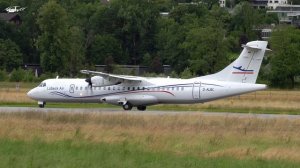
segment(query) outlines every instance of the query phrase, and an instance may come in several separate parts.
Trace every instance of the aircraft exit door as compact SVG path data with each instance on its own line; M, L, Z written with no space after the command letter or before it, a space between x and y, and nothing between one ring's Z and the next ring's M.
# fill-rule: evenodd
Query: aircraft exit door
M196 82L193 84L192 95L194 99L200 99L200 91L201 83L200 82Z

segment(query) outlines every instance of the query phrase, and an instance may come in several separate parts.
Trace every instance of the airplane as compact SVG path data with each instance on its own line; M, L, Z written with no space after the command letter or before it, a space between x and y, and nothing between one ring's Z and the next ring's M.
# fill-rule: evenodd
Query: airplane
M183 104L202 103L223 98L266 89L268 85L262 84L256 84L257 77L260 69L263 58L267 49L268 41L252 41L242 46L243 50L238 58L222 70L214 74L188 79L153 77L147 77L120 75L110 74L101 72L86 70L81 70L81 73L93 76L86 79L67 79L63 78L49 79L45 80L38 86L29 91L27 95L31 98L38 101L39 107L43 108L47 102L69 102L92 103L105 103L122 106L124 110L130 110L134 107L141 111L145 111L147 106L158 104Z
M9 13L14 13L18 12L23 11L27 8L24 7L16 6L10 6L12 7L7 7L5 10Z

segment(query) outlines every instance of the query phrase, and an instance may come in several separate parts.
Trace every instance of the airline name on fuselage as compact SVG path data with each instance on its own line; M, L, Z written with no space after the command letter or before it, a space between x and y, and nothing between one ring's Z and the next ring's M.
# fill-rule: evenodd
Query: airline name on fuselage
M49 86L51 87L47 87L47 90L52 90L50 91L57 90L64 90L64 87L55 87Z

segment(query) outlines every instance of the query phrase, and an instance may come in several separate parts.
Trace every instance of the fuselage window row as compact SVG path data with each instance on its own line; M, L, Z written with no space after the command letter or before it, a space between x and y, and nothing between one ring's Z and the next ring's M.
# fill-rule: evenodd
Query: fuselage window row
M184 91L184 87L180 87L176 86L178 87L152 87L148 88L144 87L127 87L127 91L143 90L160 91ZM119 90L117 91L121 90L125 91L126 89L126 87L125 86L121 87L107 87L103 86L105 87L96 87L91 88L91 89L96 91L97 89L98 88L99 92L101 90ZM88 87L76 86L75 85L75 90L88 90ZM41 84L40 87L44 87L45 84Z

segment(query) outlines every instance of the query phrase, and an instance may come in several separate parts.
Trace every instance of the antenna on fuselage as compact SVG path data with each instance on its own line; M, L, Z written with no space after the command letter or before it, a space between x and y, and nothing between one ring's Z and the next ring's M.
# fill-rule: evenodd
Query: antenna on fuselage
M60 78L58 77L60 76L56 76L56 79Z

